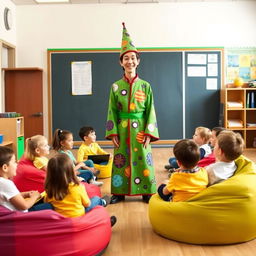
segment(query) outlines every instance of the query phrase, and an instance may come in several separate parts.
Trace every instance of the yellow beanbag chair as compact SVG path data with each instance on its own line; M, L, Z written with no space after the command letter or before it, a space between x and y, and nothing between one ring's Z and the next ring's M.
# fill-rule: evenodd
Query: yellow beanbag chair
M195 196L184 202L167 202L162 200L158 194L151 197L149 204L149 218L155 232L167 238L183 242L195 244L230 244L248 241L256 237L256 169L254 163L245 157L241 156L235 161L238 167L234 175L227 180L209 187Z
M104 165L94 164L94 167L98 170L100 170L100 173L98 177L101 178L106 178L111 177L112 171L113 158L110 158L107 165Z

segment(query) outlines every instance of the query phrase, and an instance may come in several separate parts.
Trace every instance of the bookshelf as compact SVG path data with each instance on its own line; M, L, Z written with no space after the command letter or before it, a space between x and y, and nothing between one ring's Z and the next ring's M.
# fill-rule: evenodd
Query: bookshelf
M243 87L239 88L226 88L225 91L224 103L225 107L225 128L232 130L241 134L244 139L246 148L252 148L255 143L256 139L256 88Z
M24 118L22 117L16 117L14 118L0 118L0 133L4 135L4 140L1 146L9 146L14 150L16 157L17 160L19 160L23 154L24 152Z

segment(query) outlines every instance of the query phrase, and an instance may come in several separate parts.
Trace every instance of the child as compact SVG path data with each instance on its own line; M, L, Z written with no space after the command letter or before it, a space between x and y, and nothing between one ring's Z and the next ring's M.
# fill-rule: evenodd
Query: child
M15 155L12 149L6 147L0 146L0 205L5 207L12 211L18 210L23 211L27 211L27 209L31 207L37 200L40 196L40 193L37 191L29 191L20 193L15 185L11 180L16 174L16 169L17 165L15 159Z
M237 158L243 153L244 142L240 134L232 131L224 130L226 131L221 131L221 133L217 136L214 148L214 154L217 162L209 165L206 169L208 173L209 181L209 186L219 182L227 179L233 175L237 168L237 167L234 161Z
M88 155L104 155L109 154L109 153L103 150L96 142L96 137L95 130L91 127L82 127L79 132L79 135L83 142L79 148L77 158L78 162L86 160L88 157ZM105 162L107 163L101 163L104 164L106 165L110 163ZM108 161L111 162L112 165L112 161Z
M205 127L197 127L193 136L193 139L195 143L199 146L200 154L200 159L202 159L205 157L206 157L212 153L211 147L210 147L209 143L211 136L211 130ZM169 160L170 165L165 166L166 169L172 169L169 171L173 171L172 168L178 168L178 165L176 159L172 157Z
M206 188L208 183L208 176L206 170L202 168L196 166L200 158L200 153L198 145L192 140L184 139L176 143L174 147L174 154L177 160L179 167L171 176L167 184L168 185L163 184L159 186L158 191L159 195L163 200L168 201L172 200L174 202L183 201L187 200Z
M97 170L95 170L93 162L90 160L88 160L84 162L77 162L71 150L73 147L73 136L71 132L66 130L56 129L53 138L53 149L58 152L67 154L69 156L73 163L75 173L80 177L82 177L86 182L94 184L100 186L104 183L95 181L94 174Z
M29 138L27 138L26 141L25 158L31 160L36 168L46 171L47 168L48 158L46 157L49 153L49 148L50 148L48 144L47 138L41 135L36 135Z
M212 132L210 140L210 144L212 148L214 148L217 137L221 132L225 130L225 128L221 127L214 127L213 129L212 127Z
M106 207L109 202L109 197L107 196L100 198L97 195L90 200L86 192L85 188L79 181L74 173L73 164L71 160L67 154L58 154L50 159L48 164L46 181L45 182L45 188L46 194L45 201L51 203L56 211L66 217L78 217L83 215L98 205ZM111 224L116 222L115 216L111 216Z

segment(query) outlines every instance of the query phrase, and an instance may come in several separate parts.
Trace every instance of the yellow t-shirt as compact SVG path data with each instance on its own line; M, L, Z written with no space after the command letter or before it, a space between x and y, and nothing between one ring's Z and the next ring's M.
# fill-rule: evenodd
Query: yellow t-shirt
M80 162L84 161L88 159L88 155L96 155L109 154L101 148L98 144L99 143L91 143L90 146L87 145L83 142L79 148L77 155L77 161Z
M35 157L34 161L33 162L34 166L39 169L43 169L42 168L47 166L48 162L48 158L46 157Z
M77 217L81 216L85 214L85 207L88 207L90 203L90 200L88 196L84 186L82 184L78 185L74 184L75 183L70 183L68 189L68 193L63 200L56 200L54 197L49 199L46 193L45 202L51 203L54 208L54 210L66 217Z
M176 172L172 174L168 183L166 187L167 188L169 192L173 194L172 199L173 202L184 201L192 197L198 193L206 188L208 184L208 176L207 171L203 168L199 168L199 170L195 172L191 173L183 172Z

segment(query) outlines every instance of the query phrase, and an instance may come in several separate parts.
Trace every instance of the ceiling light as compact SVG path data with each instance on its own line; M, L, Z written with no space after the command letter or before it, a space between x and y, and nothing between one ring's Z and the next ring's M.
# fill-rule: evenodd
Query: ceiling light
M38 3L69 3L69 0L34 0Z

